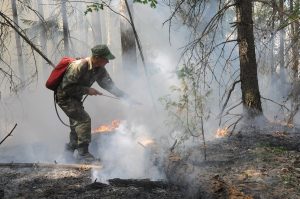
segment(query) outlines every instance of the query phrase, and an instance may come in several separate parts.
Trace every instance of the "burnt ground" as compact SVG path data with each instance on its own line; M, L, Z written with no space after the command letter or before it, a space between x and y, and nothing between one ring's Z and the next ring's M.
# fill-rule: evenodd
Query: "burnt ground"
M162 181L152 181L145 179L134 180L130 179L113 179L109 180L109 184L106 184L98 182L91 182L91 171L83 169L51 168L1 168L0 194L0 198L61 198L103 198L107 199L124 198L122 199L131 198L171 198L169 199L183 198L177 187L168 184Z
M91 171L87 169L45 168L22 168L0 167L0 198L126 198L179 198L228 199L300 199L300 130L291 128L268 126L260 129L247 128L229 137L218 139L207 143L207 160L203 159L203 150L200 146L191 148L182 153L176 153L176 148L165 162L164 167L169 182L159 181L152 181L145 179L112 179L106 184L91 181Z
M185 195L189 198L199 198L208 199L212 198L245 199L300 199L300 133L299 129L292 129L281 126L267 126L261 129L249 128L249 127L229 137L220 139L207 144L207 160L203 162L203 154L198 151L204 151L199 148L189 149L186 153L181 155L174 153L170 159L168 164L167 175L171 182L180 182L181 186L186 191Z

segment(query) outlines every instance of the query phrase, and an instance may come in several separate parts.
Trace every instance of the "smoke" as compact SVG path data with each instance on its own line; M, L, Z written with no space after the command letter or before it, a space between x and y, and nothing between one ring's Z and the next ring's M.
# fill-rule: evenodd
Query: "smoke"
M103 32L110 32L110 36L106 33L102 35L103 43L108 43L111 50L117 59L108 64L106 68L117 86L129 94L131 98L141 103L143 105L134 106L122 101L102 96L89 96L84 103L85 109L90 115L92 119L92 129L100 125L110 123L114 118L126 121L112 134L97 136L93 136L92 142L90 146L91 153L100 158L104 166L102 170L92 172L92 177L104 182L110 178L142 178L159 179L166 178L161 170L160 160L164 158L163 152L173 144L174 140L168 138L170 130L164 123L167 116L159 100L163 96L169 94L169 87L178 81L174 72L178 64L180 53L178 49L184 42L184 36L183 32L178 31L176 39L171 39L170 45L168 27L162 27L162 21L168 17L167 7L153 9L140 4L134 4L135 16L145 16L140 18L135 18L136 25L143 47L149 77L146 81L144 67L139 59L139 76L133 77L126 76L122 72L124 67L121 63L120 43L118 26L119 22L118 15L101 13L109 22L110 30L103 29ZM39 80L17 95L1 98L0 125L0 134L1 138L7 134L15 123L19 124L12 134L0 147L0 162L48 162L69 163L69 159L64 155L64 147L69 138L69 127L62 125L58 119L54 108L53 93L44 87L45 80L40 78ZM87 31L81 23L78 30L71 30L72 37L79 38L78 42L73 41L72 53L84 57L90 55L90 49L95 43L86 35ZM48 46L49 57L56 64L61 52L54 51L55 41ZM68 123L68 119L58 106L58 111L62 120ZM143 144L144 139L153 140L155 144L147 145ZM71 24L82 20L81 18L75 20L70 18L70 27L77 28ZM93 87L108 95L112 95L103 90L95 83ZM40 73L45 63L38 60ZM89 38L88 43L81 44L85 37ZM33 64L29 59L27 65ZM52 13L52 11L45 11L45 13Z
M107 179L116 178L149 178L155 180L164 178L164 174L161 172L159 167L155 163L155 154L155 148L151 134L144 125L139 125L134 123L130 124L127 122L123 122L117 130L113 133L106 134L102 134L93 140L96 142L92 146L94 152L100 155L101 162L104 167L103 169L93 171L93 179L97 179L97 180L105 183Z
M67 139L67 133L63 134L63 125L58 125L58 121L54 110L52 93L40 88L39 89L35 88L34 90L28 90L20 93L16 96L9 97L3 100L2 108L6 110L1 111L1 118L5 118L5 120L1 120L1 137L8 133L12 127L14 123L18 124L16 128L12 133L12 137L8 137L1 146L1 162L34 162L43 161L52 162L57 159L57 156L61 151L59 146Z
M92 178L104 182L110 178L141 178L160 179L165 177L161 170L160 161L164 159L165 152L171 148L176 139L187 139L188 134L174 124L169 126L164 122L168 119L168 114L164 109L164 105L159 102L160 98L166 96L176 97L175 93L170 90L170 86L179 84L176 73L181 55L180 47L185 45L189 35L185 27L178 29L169 35L169 27L161 25L169 16L169 9L160 4L156 9L152 9L147 6L139 4L134 4L134 19L146 59L147 77L143 65L138 54L138 75L133 77L125 74L121 59L119 27L119 16L105 11L101 14L104 19L102 25L102 42L108 44L112 52L117 58L106 67L117 86L129 94L132 99L138 101L143 105L131 105L125 102L103 96L89 96L84 103L85 109L92 118L92 129L116 119L125 121L113 134L94 135L91 144L90 149L93 154L101 159L104 169L92 171ZM16 96L1 98L0 113L0 133L1 139L8 133L15 123L19 123L12 136L8 138L0 147L0 162L7 162L69 162L64 153L64 146L68 141L69 128L62 125L58 119L54 109L53 93L44 87L45 80L39 78L38 82ZM83 25L85 19L80 12L76 20L70 17L71 36L79 40L72 40L72 53L77 56L85 57L90 55L90 48L96 43L91 39L90 28ZM224 91L224 87L220 87L215 81L209 85L212 91L206 98L205 109L208 118L204 125L206 139L213 139L220 111L220 97ZM268 79L261 76L259 81L263 96L275 100L280 100L283 94L279 94L275 97L276 84L269 84ZM199 146L202 137L194 137L190 136L185 149L183 145L177 150L187 150L192 146ZM227 107L233 106L238 103L241 97L240 90L237 85ZM278 106L264 103L264 110L269 115L274 115L273 110L277 110ZM145 146L141 144L144 139L153 140L155 144ZM232 78L238 77L238 73L234 73L238 65L233 65L230 76L236 74ZM60 117L68 124L68 119L58 107ZM111 95L94 83L93 87L108 95ZM50 52L55 51L56 42L50 45L48 41ZM49 55L53 59L61 56L58 52ZM220 69L214 70L218 76L224 74ZM232 114L241 113L241 106L232 113ZM228 77L224 77L222 84L226 85ZM83 44L84 38L88 38L87 42ZM31 67L30 59L26 64ZM84 10L83 5L77 10ZM43 62L39 62L41 66L45 66ZM52 61L57 64L58 59ZM111 5L115 6L116 1ZM199 131L194 134L199 135Z

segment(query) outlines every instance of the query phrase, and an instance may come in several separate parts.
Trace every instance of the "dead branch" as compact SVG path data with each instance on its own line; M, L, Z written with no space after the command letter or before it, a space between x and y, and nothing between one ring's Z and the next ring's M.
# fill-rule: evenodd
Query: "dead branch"
M11 162L13 163L0 163L0 167L20 168L54 168L73 169L87 170L91 169L101 169L102 167L102 165L83 164L65 164L47 163L15 163Z
M226 109L226 114L229 114L230 111L242 104L242 101L241 101L235 105L231 107L227 110Z
M205 137L204 128L203 116L201 116L201 130L203 142L203 146L204 158L205 162L207 158L206 145Z
M134 35L136 39L136 41L141 58L143 64L146 77L147 83L151 98L154 109L156 111L155 101L154 98L151 87L148 71L146 65L145 59L143 54L143 50L141 44L138 34L136 30L132 15L128 4L127 0L125 0L125 4L128 12L129 18L131 23L130 24L132 28Z
M18 29L20 27L16 27L13 23L10 18L5 15L4 13L0 12L0 15L12 29L14 29L17 34L18 34L24 39L27 44L31 46L31 48L32 48L44 59L54 68L55 66L38 48L31 42L29 38Z
M1 140L0 145L10 136L11 136L12 132L13 132L17 125L17 123L16 123L13 128L10 132L5 138Z
M239 81L235 81L232 86L231 89L230 89L224 104L221 111L220 115L221 117L220 118L219 125L220 127L222 115L225 109L230 98L231 94L234 90L236 84L241 82L241 80L237 80Z
M232 129L229 134L230 137L233 133L237 125L243 117L244 116L240 116L239 120L238 118L237 121L229 126L228 129L232 126L234 127Z
M290 109L285 106L286 105L280 104L270 99L266 98L265 98L261 96L262 99L273 102L273 103L278 105L283 108L284 108L288 111L290 111Z
M137 143L142 146L143 148L147 148L140 142Z
M106 7L114 13L122 17L123 18L131 25L131 22L127 17L116 11L109 5L104 1L101 1L101 3L96 3L92 1L90 1L78 0L80 1L72 0L67 1L70 3L74 2L72 3L82 3L91 4L95 4L99 5L101 4ZM56 4L52 4L53 5L58 5ZM50 4L48 4L48 5L52 5Z
M174 150L178 140L176 139L174 143L170 149L170 152L174 152L172 151Z
M29 6L24 2L20 0L16 0L21 4L22 4L30 10L35 13L38 18L44 23L46 22L39 12L31 7L32 6Z

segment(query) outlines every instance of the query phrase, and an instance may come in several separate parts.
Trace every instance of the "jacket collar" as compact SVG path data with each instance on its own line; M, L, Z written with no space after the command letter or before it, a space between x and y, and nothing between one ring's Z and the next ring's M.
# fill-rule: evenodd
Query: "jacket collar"
M87 60L88 64L88 70L92 70L93 68L92 64L91 57L86 57L88 58L84 58Z

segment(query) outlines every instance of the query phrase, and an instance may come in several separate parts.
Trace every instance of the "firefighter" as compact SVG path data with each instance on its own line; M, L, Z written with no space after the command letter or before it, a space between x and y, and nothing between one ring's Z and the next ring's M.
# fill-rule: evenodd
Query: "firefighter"
M88 149L91 141L91 119L88 113L84 109L82 101L83 95L101 95L102 93L90 86L96 81L99 85L99 86L108 91L117 97L125 99L129 96L118 88L115 85L107 71L105 65L115 58L106 45L101 44L95 46L91 49L92 55L84 59L73 61L68 67L62 81L58 87L56 93L56 102L69 118L70 126L71 130L69 138L69 143L67 143L65 149L73 154L73 152L77 149L78 153L77 158L80 162L93 162L95 159Z

